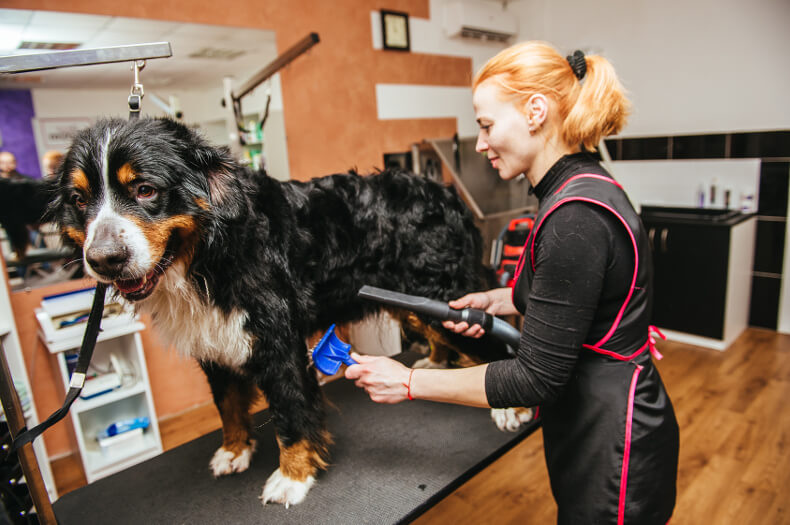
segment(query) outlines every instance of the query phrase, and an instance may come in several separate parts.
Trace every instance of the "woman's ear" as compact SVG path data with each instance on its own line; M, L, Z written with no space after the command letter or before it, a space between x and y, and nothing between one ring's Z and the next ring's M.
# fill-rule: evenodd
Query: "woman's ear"
M547 118L549 104L547 98L543 95L539 93L531 95L524 107L524 112L527 117L529 126L531 131L539 129L545 122Z

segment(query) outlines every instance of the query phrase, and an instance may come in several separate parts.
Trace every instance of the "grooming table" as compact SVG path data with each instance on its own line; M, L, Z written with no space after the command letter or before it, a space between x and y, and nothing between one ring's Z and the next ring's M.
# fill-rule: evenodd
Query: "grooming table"
M334 438L330 469L319 474L305 501L287 509L279 504L261 505L259 498L266 479L277 467L279 454L268 409L254 415L258 445L250 467L246 472L216 479L210 473L208 463L221 441L221 431L216 431L135 466L64 495L53 506L60 525L164 523L169 524L337 524L341 523L382 524L410 522L533 432L540 425L533 421L516 433L501 432L494 426L487 409L465 407L417 400L393 405L376 404L350 381L340 379L323 386L325 395L336 408L328 407L328 427ZM396 358L409 364L421 356L405 352Z

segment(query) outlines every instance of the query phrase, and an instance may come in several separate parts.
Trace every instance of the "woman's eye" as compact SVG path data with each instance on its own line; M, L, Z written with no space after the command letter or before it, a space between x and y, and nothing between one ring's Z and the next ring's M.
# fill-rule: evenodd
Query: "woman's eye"
M83 196L79 193L74 193L71 197L71 201L73 205L80 209L84 209L86 207L87 203Z
M155 188L149 185L144 184L137 187L137 198L142 199L150 199L156 196L157 192Z

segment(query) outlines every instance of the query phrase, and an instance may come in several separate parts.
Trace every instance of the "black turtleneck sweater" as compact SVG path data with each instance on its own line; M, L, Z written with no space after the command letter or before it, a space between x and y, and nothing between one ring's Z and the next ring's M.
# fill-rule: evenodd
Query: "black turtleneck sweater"
M521 339L515 359L489 363L485 380L487 398L491 407L533 406L550 403L558 397L571 377L584 343L594 343L606 332L628 292L634 262L632 245L626 231L614 215L594 204L575 201L564 204L548 215L540 229L535 244L535 272L529 295L520 302L526 303ZM549 170L534 190L541 206L570 177L582 173L608 174L592 156L582 153L563 157Z

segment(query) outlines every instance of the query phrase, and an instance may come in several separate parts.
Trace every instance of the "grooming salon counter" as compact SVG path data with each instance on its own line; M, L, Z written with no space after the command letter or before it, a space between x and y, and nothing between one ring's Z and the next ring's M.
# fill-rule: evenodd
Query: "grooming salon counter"
M490 418L489 410L421 401L404 402L396 405L376 404L350 381L339 379L322 387L330 403L328 410L328 427L334 438L330 468L319 475L305 502L287 509L279 504L261 505L259 498L266 480L278 465L278 451L268 409L254 415L258 448L248 471L214 480L209 470L208 462L221 443L221 431L216 431L128 469L64 495L53 506L60 525L165 523L170 524L246 524L273 523L326 524L349 523L382 524L410 522L536 430L540 423L532 422L515 434L498 431ZM421 356L406 352L396 358L409 364Z

